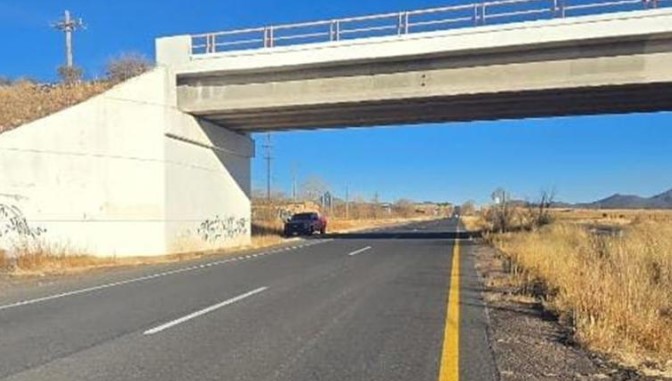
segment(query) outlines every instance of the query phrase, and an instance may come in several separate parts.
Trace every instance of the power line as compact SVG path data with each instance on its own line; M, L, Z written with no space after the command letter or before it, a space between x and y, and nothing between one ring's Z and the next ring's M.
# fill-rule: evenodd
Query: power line
M65 10L64 14L64 18L60 21L52 24L52 27L65 33L65 37L66 53L66 67L73 67L73 51L72 36L73 32L79 29L85 29L85 26L81 18L76 20L72 19L69 11Z

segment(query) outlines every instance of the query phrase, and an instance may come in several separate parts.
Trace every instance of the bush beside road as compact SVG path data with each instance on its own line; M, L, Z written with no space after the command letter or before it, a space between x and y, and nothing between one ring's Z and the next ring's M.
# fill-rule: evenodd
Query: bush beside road
M622 213L607 211L578 212L554 211L554 223L539 228L521 229L500 233L487 232L489 223L485 218L474 216L463 220L470 229L486 230L485 239L499 250L504 262L514 294L536 300L571 330L571 339L586 348L608 354L623 364L645 368L652 372L672 372L672 298L672 221L669 213L656 211ZM613 227L616 234L595 234L596 221L601 226Z

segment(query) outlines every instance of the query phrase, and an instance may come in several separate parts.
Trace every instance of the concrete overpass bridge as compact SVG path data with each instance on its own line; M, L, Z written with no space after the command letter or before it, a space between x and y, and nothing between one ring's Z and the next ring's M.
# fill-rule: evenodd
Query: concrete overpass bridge
M229 129L243 132L460 121L671 110L672 54L672 9L664 9L672 2L594 1L505 0L409 12L187 36L162 38L157 41L158 63L172 68L176 78L178 107L183 111ZM621 10L630 8L663 8L591 15L585 13Z
M75 251L104 255L150 255L221 248L250 242L250 164L255 152L251 132L383 125L672 110L672 0L500 0L491 2L362 17L157 39L157 68L78 105L0 135L0 249L23 239L37 240Z

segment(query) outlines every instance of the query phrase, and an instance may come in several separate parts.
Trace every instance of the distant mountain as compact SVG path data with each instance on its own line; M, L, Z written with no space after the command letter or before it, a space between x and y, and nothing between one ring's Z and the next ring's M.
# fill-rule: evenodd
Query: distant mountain
M668 208L672 207L672 189L658 195L651 197L651 202L658 207L664 208Z
M604 199L586 204L579 204L575 206L582 207L593 208L616 209L672 209L672 189L655 196L648 198L635 195L629 195L615 194Z
M554 201L551 203L551 207L554 208L571 208L575 206L575 205L570 203L559 201Z

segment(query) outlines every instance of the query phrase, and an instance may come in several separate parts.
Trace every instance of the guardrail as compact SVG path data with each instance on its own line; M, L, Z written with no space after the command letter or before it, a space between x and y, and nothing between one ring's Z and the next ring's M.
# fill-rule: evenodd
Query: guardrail
M329 20L234 30L221 32L192 35L192 55L199 55L241 50L265 48L383 36L405 35L413 33L528 21L570 17L666 7L672 6L672 0L498 0L492 1L393 13Z

